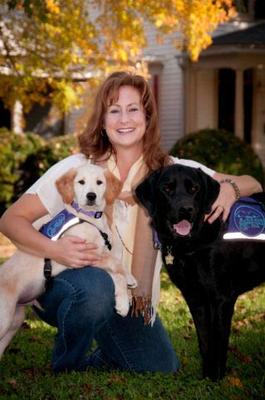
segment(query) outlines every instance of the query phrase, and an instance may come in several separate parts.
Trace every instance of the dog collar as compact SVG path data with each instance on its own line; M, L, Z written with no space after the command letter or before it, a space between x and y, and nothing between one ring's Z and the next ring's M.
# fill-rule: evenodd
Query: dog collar
M82 209L74 200L71 204L71 205L76 211L85 215L89 217L95 218L97 219L101 218L103 213L100 211L89 211Z

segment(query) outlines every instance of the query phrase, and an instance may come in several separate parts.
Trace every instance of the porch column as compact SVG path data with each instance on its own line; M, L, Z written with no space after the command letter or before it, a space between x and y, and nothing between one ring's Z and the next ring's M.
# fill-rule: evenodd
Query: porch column
M241 139L244 139L244 102L243 91L244 87L243 83L243 70L241 69L236 69L236 83L235 104L235 135Z
M185 94L185 133L190 133L197 129L197 69L189 67L185 71L185 90L184 88Z
M11 114L11 127L12 131L18 134L23 135L23 128L22 130L23 124L23 107L21 103L17 100L16 100L13 107Z

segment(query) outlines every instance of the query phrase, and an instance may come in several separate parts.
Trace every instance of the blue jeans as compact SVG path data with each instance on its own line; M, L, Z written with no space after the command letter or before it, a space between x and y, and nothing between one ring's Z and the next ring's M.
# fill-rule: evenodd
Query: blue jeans
M48 323L58 328L53 351L52 364L54 372L69 371L73 370L81 371L91 367L111 369L116 369L140 372L146 371L175 372L179 369L179 362L167 334L158 317L153 326L144 325L142 317L135 318L130 316L122 317L115 312L114 286L111 278L108 273L100 269L92 267L87 267L80 269L67 269L54 278L52 286L38 299L44 311L35 310L41 318ZM88 355L93 339L97 342L98 347L95 351Z

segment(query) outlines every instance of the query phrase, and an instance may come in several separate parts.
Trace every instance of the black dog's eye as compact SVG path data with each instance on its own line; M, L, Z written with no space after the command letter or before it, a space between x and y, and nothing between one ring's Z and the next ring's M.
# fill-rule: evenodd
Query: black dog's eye
M191 185L189 188L189 192L192 194L196 193L199 189L199 186L194 184L195 185Z
M103 181L99 180L98 179L96 183L98 184L96 185L99 185L103 184Z
M170 193L174 190L175 186L174 183L168 183L163 185L163 189L166 193Z
M78 181L79 184L84 185L85 184L85 180L83 179L82 179Z

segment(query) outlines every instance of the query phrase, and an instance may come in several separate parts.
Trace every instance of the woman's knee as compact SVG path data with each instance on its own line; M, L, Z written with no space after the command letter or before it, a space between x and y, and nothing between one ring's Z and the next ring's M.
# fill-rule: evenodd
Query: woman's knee
M72 296L73 301L78 304L78 306L83 317L87 315L96 319L106 318L113 313L115 301L115 296L114 285L111 276L105 271L101 269L93 267L88 267L83 270L79 270L79 276L74 278L76 279L70 283L75 287L74 297Z
M103 318L107 318L113 312L114 306L114 287L113 282L109 274L102 269L91 267L87 267L80 269L69 269L64 271L55 278L51 287L39 300L46 314L46 320L50 318L52 324L56 324L57 313L66 307L70 309L74 307L76 314L85 322L86 317L98 320ZM42 318L45 319L45 314Z

